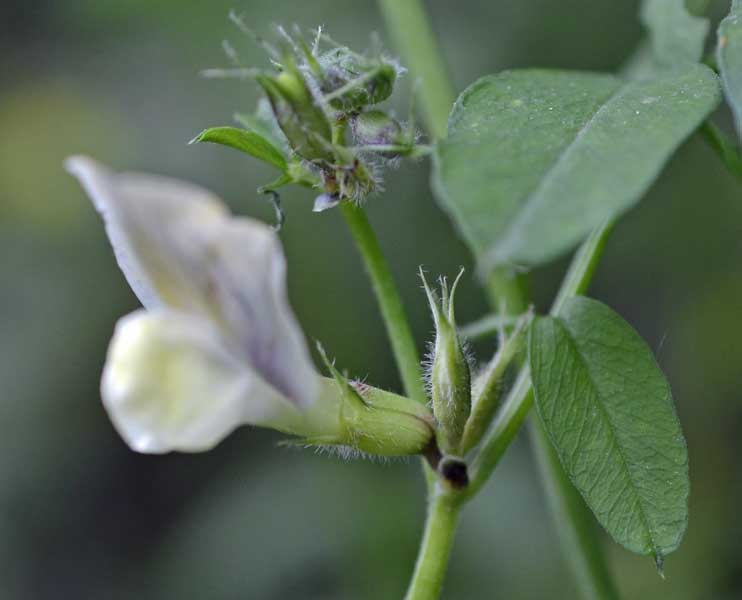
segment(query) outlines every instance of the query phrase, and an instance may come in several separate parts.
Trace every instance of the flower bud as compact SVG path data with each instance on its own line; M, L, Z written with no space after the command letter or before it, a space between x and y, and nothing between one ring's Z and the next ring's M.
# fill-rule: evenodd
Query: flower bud
M439 425L439 444L444 453L458 455L465 426L471 410L471 378L469 364L457 333L454 314L454 294L463 270L456 279L449 293L445 279L441 279L441 299L430 289L421 270L422 278L436 326L436 334L429 376L434 415Z
M380 110L371 110L359 114L350 120L354 141L358 146L397 146L401 148L409 145L409 141L406 137L402 127L398 121ZM382 151L377 154L385 158L392 159L400 157L400 151Z
M398 67L391 63L383 60L370 60L345 48L341 47L332 49L318 58L322 75L320 86L321 91L328 96L328 102L334 109L345 112L356 112L367 106L379 103L389 98L392 93L398 72Z
M379 110L373 110L361 113L351 120L351 127L356 143L360 145L392 145L398 143L402 136L402 128L398 121Z
M323 170L323 188L330 197L340 200L348 200L360 202L377 188L378 184L377 177L373 165L365 163L357 157L349 155L345 164L339 165L332 169ZM338 155L342 157L347 153L348 149L338 148Z
M331 125L323 109L313 96L303 75L289 56L285 62L283 71L276 76L261 74L255 78L265 91L276 119L294 152L308 161L319 159L332 162L333 158L331 142Z

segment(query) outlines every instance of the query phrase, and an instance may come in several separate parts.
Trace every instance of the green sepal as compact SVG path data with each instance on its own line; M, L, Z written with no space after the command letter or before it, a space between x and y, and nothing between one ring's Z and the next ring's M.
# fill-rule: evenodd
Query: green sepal
M360 384L351 383L334 365L327 357L322 347L318 343L318 349L337 386L341 397L340 414L340 429L338 437L333 442L329 442L327 437L323 437L326 445L340 445L347 446L368 454L382 456L399 456L420 454L431 442L434 436L433 419L427 408L416 402L405 397Z

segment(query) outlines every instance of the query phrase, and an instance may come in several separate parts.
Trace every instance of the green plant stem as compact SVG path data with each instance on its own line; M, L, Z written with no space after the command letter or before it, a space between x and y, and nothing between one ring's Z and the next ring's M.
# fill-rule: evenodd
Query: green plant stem
M468 496L474 495L488 479L525 419L533 401L529 370L524 366L510 391L488 435L484 441L481 449L472 466L471 481L467 491ZM614 222L610 221L593 231L576 253L551 309L551 314L558 315L568 298L585 292L601 257Z
M470 467L470 483L466 490L466 497L470 498L476 495L487 481L517 433L530 409L533 402L529 368L525 366L521 370L486 437L480 450Z
M708 12L711 4L711 0L686 0L686 7L689 13L696 16L705 16Z
M423 387L419 356L404 308L387 262L363 208L348 201L342 201L340 208L361 255L372 284L406 393L411 398L424 404L428 400Z
M489 314L480 319L462 326L458 330L460 335L471 341L489 338L496 335L505 328L516 326L519 320L519 315L511 315Z
M419 96L423 109L428 130L433 138L440 138L446 135L448 116L456 96L456 91L452 84L443 58L432 30L430 18L425 9L422 0L379 0L379 5L387 27L391 34L396 47L404 58L405 64L411 71L414 78L419 78L421 88Z
M570 482L561 465L539 419L531 419L529 426L530 439L539 468L541 477L563 549L563 555L569 563L578 585L585 598L592 600L616 600L618 595L603 557L592 519L579 493Z
M433 600L439 597L452 547L461 506L457 493L443 490L443 484L438 481L429 495L427 516L425 530L413 577L404 600Z
M514 273L511 269L501 268L493 271L487 279L487 291L491 303L499 315L506 316L513 316L521 314L527 309L528 287L527 275Z
M566 301L574 296L584 294L588 289L604 251L606 244L615 224L615 220L611 219L594 230L577 251L550 310L550 315L557 316L561 313Z
M453 102L455 92L448 76L427 16L420 0L379 0L380 6L397 45L415 76L422 79L422 102L429 130L435 139L446 134L448 112ZM440 496L431 496L425 532L417 564L406 600L433 600L439 596L455 530L457 509L446 511L437 503L444 501ZM519 429L533 402L528 368L524 366L493 429L474 465L473 478L468 490L459 496L459 500L471 497L483 486ZM557 462L554 469L550 469L552 490L566 492L553 497L564 501L559 506L568 507L562 513L569 518L569 539L578 541L570 546L580 553L579 564L573 564L582 587L588 594L612 589L607 570L596 547L589 545L589 530L585 528L586 519L572 507L579 506L568 493L576 494ZM553 311L559 311L567 297L585 291L596 267L612 224L608 223L595 231L578 252L555 301ZM516 314L525 311L524 278L501 270L491 276L487 286L491 297L501 314ZM429 477L429 493L440 485L431 486ZM605 595L590 597L610 598Z
M729 172L738 177L742 177L742 154L735 141L728 138L725 133L718 128L712 121L706 120L701 127L700 131L704 139L717 154Z
M589 599L614 600L618 597L593 529L591 517L581 498L567 477L538 419L533 419L531 423L531 435L532 447L538 463L541 477L565 553L583 596ZM533 403L533 396L528 367L523 367L514 387L475 463L473 479L468 494L475 494L487 480L522 424ZM613 224L609 222L594 231L577 252L552 306L551 314L558 315L568 298L586 291L602 254Z
M419 96L428 130L433 139L444 137L447 131L448 115L455 99L456 91L449 77L426 11L421 0L379 0L379 6L396 45L403 57L414 78L419 79L421 88ZM424 534L415 569L406 598L408 600L435 600L440 594L456 528L460 502L441 492L441 482L436 480L430 468L426 466L425 473L428 485L428 510Z
M496 412L500 405L503 380L506 371L523 346L524 330L527 323L524 318L517 326L518 330L512 333L498 350L481 376L475 387L479 392L473 404L471 414L466 424L461 446L462 453L466 454L479 443L486 432Z

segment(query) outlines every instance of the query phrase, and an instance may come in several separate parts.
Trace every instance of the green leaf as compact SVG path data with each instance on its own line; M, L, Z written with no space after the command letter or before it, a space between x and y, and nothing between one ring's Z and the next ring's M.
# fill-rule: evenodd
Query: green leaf
M677 548L686 529L689 488L687 448L673 405L670 389L648 346L632 328L608 307L594 300L577 296L567 301L558 317L538 318L532 326L529 339L529 358L536 405L547 432L569 477L601 523L617 542L639 554L654 554L660 565L663 556Z
M208 142L228 146L241 151L270 164L285 172L287 168L287 160L283 153L262 135L254 131L225 126L206 129L193 139L191 143Z
M687 9L685 0L643 0L640 11L640 17L642 22L649 31L649 40L654 60L661 66L668 67L690 62L695 63L699 62L703 55L704 45L709 29L709 19L692 15Z
M724 85L725 94L734 114L736 127L742 140L742 0L733 0L729 15L721 21L718 31L717 62Z
M574 72L531 70L505 72L480 79L461 94L454 107L449 122L449 135L436 146L433 183L438 200L450 214L485 269L504 264L532 266L551 260L582 240L592 229L614 215L630 208L646 191L676 148L719 103L719 86L715 74L703 65L689 65L649 81L626 81L610 75Z

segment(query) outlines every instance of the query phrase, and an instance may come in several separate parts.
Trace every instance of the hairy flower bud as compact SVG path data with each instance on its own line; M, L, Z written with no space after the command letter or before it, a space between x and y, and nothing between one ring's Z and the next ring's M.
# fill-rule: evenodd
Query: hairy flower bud
M385 100L391 96L398 73L398 67L384 60L369 59L343 47L337 47L319 57L319 64L321 71L320 89L328 98L329 103L334 109L345 112L356 112L367 106L376 104Z
M387 151L379 149L378 154L384 158L391 159L399 157L410 144L409 138L398 121L380 110L371 110L356 115L350 121L354 142L359 146L375 147L388 146L394 146L400 148Z
M356 143L360 145L393 145L400 141L402 134L402 128L398 121L379 110L373 110L361 113L351 120L351 127Z
M429 376L434 415L439 425L439 445L445 453L458 454L464 429L471 410L471 378L469 365L463 348L457 333L454 312L454 296L457 285L464 270L462 270L449 292L445 278L441 280L441 299L430 289L421 270L421 274L435 323L436 333Z
M285 135L292 150L301 157L309 161L320 159L329 162L333 161L331 125L321 105L314 97L302 73L296 66L291 58L287 57L282 71L277 75L260 74L255 78L265 91L278 124Z

